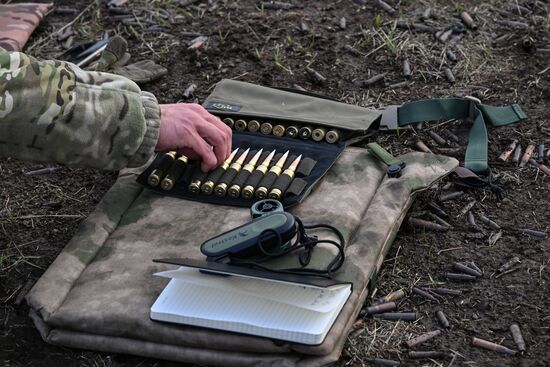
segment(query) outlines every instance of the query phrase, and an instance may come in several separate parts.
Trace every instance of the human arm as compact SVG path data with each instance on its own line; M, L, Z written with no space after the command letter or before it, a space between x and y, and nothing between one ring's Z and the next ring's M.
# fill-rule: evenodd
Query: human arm
M203 159L203 169L211 169L228 155L221 152L230 150L231 133L219 120L197 105L181 104L177 107L163 107L161 116L161 108L153 94L141 90L135 83L123 77L102 72L84 71L72 64L58 61L39 61L20 52L6 52L0 49L0 156L7 156L27 160L53 161L64 164L116 170L126 167L135 167L146 163L155 150L183 150L195 158Z

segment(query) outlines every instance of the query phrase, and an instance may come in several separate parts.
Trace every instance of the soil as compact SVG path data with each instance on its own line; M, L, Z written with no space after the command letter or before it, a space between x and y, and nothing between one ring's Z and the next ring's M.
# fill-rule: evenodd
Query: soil
M221 78L231 78L270 86L301 87L347 102L375 108L425 98L472 95L493 106L519 103L530 118L517 124L489 129L489 157L505 198L500 201L489 188L473 189L458 187L452 177L419 195L409 213L421 216L431 201L438 201L440 194L464 189L464 197L440 203L452 228L444 233L423 231L403 225L380 271L376 291L367 302L403 287L409 296L399 302L399 310L419 312L420 317L414 324L366 318L357 321L337 366L362 366L375 357L399 360L406 366L550 366L550 287L550 240L521 234L520 228L549 232L550 184L549 177L529 163L521 169L509 161L501 164L496 158L514 138L523 146L544 144L550 148L550 57L533 51L529 41L537 48L550 48L550 7L545 1L495 2L491 4L405 1L389 3L398 11L392 16L373 2L344 0L295 1L292 9L262 9L259 1L200 1L185 7L171 1L131 1L127 5L139 16L166 27L163 32L143 32L139 26L129 27L113 20L103 2L75 1L55 1L56 5L68 6L84 13L74 25L77 43L101 37L105 30L122 34L129 42L133 60L152 59L168 68L168 75L142 87L156 94L161 103L202 101ZM29 309L21 298L48 267L115 180L116 173L63 167L49 175L27 177L24 173L47 165L1 158L0 167L0 365L9 366L171 366L175 363L130 356L55 347L43 342L27 314ZM437 152L442 152L428 134L429 129L440 133L446 128L457 134L461 142L448 145L459 149L457 157L463 158L468 127L463 121L442 121L394 134L379 134L375 140L396 155L413 150L418 137ZM425 23L440 27L461 24L456 13L466 8L478 25L477 30L464 29L463 38L454 46L436 40L433 34L395 28L395 19L417 20L428 6L433 16ZM45 58L57 57L63 49L50 34L73 19L75 15L50 13L28 42L31 54ZM439 327L434 315L437 310L445 311L452 328L418 348L448 352L449 358L411 360L403 343L410 338ZM509 330L511 323L519 323L528 351L522 356L509 356L471 346L472 336L486 339L516 349ZM485 273L475 282L447 282L443 276L455 261L474 262ZM478 221L485 235L473 231L460 211L472 198L478 201L472 212L486 215L503 227L494 231ZM411 287L433 287L437 285L463 290L463 295L438 297L434 303L410 292ZM189 50L187 42L193 39L186 31L210 37L198 50ZM516 255L520 260L512 272L500 276L496 270ZM360 81L385 72L382 82L363 88ZM327 78L321 85L305 71L308 65ZM404 79L401 64L406 57L412 66L412 78ZM526 30L496 22L503 19L525 22ZM185 99L182 92L191 84L197 84L195 95ZM450 67L457 81L450 83L442 73L445 66ZM458 59L455 63L445 59L445 49L453 49ZM532 10L532 14L519 16L517 4ZM161 19L157 8L165 9L172 19ZM354 46L359 55L345 51L344 45ZM346 29L340 27L340 18L346 17ZM399 88L391 85L406 80L407 84Z

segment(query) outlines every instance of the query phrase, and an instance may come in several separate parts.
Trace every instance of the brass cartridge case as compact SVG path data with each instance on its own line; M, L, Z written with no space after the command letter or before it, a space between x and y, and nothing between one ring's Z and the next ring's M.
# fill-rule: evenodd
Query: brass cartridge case
M272 134L275 136L280 137L284 136L285 132L285 127L282 125L275 125L272 130Z
M263 134L267 135L271 134L273 129L273 125L270 123L264 122L266 123L262 123L260 127L260 132Z
M242 119L238 119L240 120L236 120L234 124L234 129L238 131L244 131L246 130L248 125L246 121Z
M326 129L321 127L317 128L315 128L312 132L311 138L315 141L319 142L320 141L324 140L326 133Z
M337 130L330 130L326 133L325 138L325 140L329 143L333 144L338 142L340 140L341 136L339 131Z
M306 140L310 138L312 134L312 128L308 126L304 126L299 129L298 135L300 139Z
M224 123L229 127L232 129L234 128L234 120L231 118L225 118L221 121Z
M292 126L288 126L285 131L285 136L292 138L296 138L298 136L299 130L296 126L290 125Z
M147 181L149 185L154 187L158 186L164 176L167 172L174 161L177 154L175 151L172 151L167 153L161 158L159 163L158 168L154 169L148 177Z
M258 132L260 128L260 124L259 122L255 120L252 120L248 122L248 127L247 125L248 131L253 132Z

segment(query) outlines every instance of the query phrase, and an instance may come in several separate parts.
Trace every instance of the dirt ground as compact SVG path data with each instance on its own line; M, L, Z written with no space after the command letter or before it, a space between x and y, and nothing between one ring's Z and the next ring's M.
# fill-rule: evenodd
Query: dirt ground
M525 148L529 144L550 146L550 53L535 49L550 49L550 6L547 1L527 0L453 3L445 1L390 1L396 12L392 15L372 1L337 0L295 1L290 9L272 9L258 1L196 1L186 7L171 0L129 1L125 6L141 21L127 24L114 20L103 1L55 1L56 5L76 9L76 14L51 12L27 44L27 52L39 57L52 58L64 51L54 32L74 19L75 43L119 33L128 39L133 60L152 59L168 68L168 75L142 88L155 93L161 103L202 101L221 78L229 78L271 86L300 87L348 102L374 108L425 98L472 95L491 105L519 103L530 118L519 123L489 130L489 157L505 196L500 202L490 190L457 187L452 178L418 196L410 215L426 215L427 203L450 191L465 190L465 196L438 204L447 212L451 230L441 234L403 226L384 263L373 299L402 288L408 291L398 310L418 312L422 317L414 323L386 321L366 317L357 321L337 366L368 366L370 357L398 360L405 366L550 366L550 239L550 178L529 163L521 169L511 162L497 162L497 157L514 138ZM49 165L1 158L0 169L0 366L172 366L177 364L131 356L100 353L51 346L43 342L27 315L28 309L21 298L48 267L116 178L116 173L62 167L49 175L28 176L23 173ZM441 121L395 135L381 133L375 140L395 154L411 151L419 137L436 152L463 155L467 138L467 125L460 121ZM448 358L410 360L404 341L439 327L434 312L444 310L452 327L418 349L446 351ZM486 339L516 349L509 328L512 323L519 323L528 349L524 356L509 356L471 346L472 336ZM451 271L453 261L474 262L485 273L476 282L447 282L442 274ZM461 210L472 199L478 200L471 212L486 215L502 227L496 231L478 222L484 232L473 232ZM410 292L412 286L425 287L443 286L464 291L461 295L436 297L437 303ZM436 39L433 33L396 27L396 20L420 23L444 30L454 26L454 32L445 43ZM460 141L442 148L458 148L458 153L439 148L427 131L443 132L444 128L457 134ZM466 28L456 14L465 9L475 18L477 30ZM188 42L198 35L208 36L208 41L197 50L188 50ZM498 275L497 270L516 255L519 259L510 272ZM384 79L365 88L360 82L384 72ZM544 238L531 237L518 230L523 228L547 232ZM413 75L407 80L402 73L402 59L409 60ZM305 70L308 65L327 79L321 84ZM182 93L190 84L197 84L195 94L186 99ZM449 66L456 80L452 84L442 71ZM452 50L458 60L450 61L445 51ZM431 15L420 20L429 6Z

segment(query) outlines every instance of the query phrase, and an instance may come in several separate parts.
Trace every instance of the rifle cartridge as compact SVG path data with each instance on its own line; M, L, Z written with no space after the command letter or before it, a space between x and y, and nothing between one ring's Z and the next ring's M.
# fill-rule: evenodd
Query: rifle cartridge
M188 189L191 193L196 194L200 193L200 190L202 182L208 177L209 173L210 172L202 172L200 168L200 165L197 165L194 170Z
M240 131L245 131L247 128L247 123L246 121L242 119L239 119L235 121L234 126L235 130Z
M332 143L337 143L340 139L341 138L340 133L338 130L330 130L326 133L325 138L325 140L329 143L334 144Z
M270 188L276 179L281 174L284 165L289 153L288 150L276 163L274 166L272 166L268 172L263 178L258 189L256 190L255 195L257 199L263 199L267 197L269 188Z
M285 131L285 136L292 138L296 138L298 136L299 130L296 126L291 125L287 127Z
M250 200L253 196L257 185L267 172L271 161L276 153L274 149L263 161L259 166L255 168L255 169L247 180L245 186L242 190L241 196L245 199Z
M321 127L313 129L312 134L311 136L313 140L318 142L323 140L325 137L326 133L326 129Z
M285 127L282 125L275 125L272 130L272 134L275 136L280 137L284 136L285 132Z
M248 122L248 131L253 132L258 132L260 128L260 124L259 122L255 120L252 120Z
M286 169L278 176L273 185L273 187L269 193L268 197L272 199L279 200L281 199L284 193L290 184L295 175L296 170L301 160L302 156L301 155L294 159L288 168Z
M205 182L200 186L200 190L205 194L208 195L212 194L215 184L220 179L231 163L239 149L237 147L231 154L224 162L223 164L212 171L208 176Z
M263 149L259 149L261 150L255 153L253 152L249 153L252 157L242 168L238 173L234 180L232 182L232 186L228 190L228 195L233 198L238 198L241 193L241 188L253 171L261 156Z
M520 158L522 154L522 148L520 144L518 144L513 154L512 162L518 164L519 164Z
M224 118L222 121L229 127L232 129L233 129L234 125L234 120L231 118Z
M299 129L298 135L300 139L306 140L310 138L312 134L312 128L308 126L304 126Z
M173 163L165 177L161 182L161 188L167 191L171 190L176 182L177 182L184 172L188 162L188 157L182 155Z
M264 122L266 123L262 123L260 127L260 132L263 134L267 135L271 134L273 129L273 125L270 123Z
M147 181L150 186L154 187L158 186L164 176L174 161L177 153L174 151L170 151L164 155L161 159L157 168L152 171L148 177Z
M223 197L226 195L228 184L234 179L241 169L248 154L251 148L248 148L245 152L241 154L239 158L233 163L229 167L224 173L221 178L219 183L216 186L214 190L214 194L219 197Z

